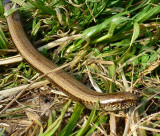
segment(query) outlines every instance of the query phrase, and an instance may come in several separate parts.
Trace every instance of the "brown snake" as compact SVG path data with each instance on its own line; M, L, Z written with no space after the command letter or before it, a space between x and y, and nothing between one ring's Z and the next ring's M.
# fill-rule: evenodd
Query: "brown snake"
M85 85L78 81L73 77L69 75L65 72L62 70L57 71L59 72L53 72L48 74L47 76L54 85L56 86L67 95L74 100L82 104L86 107L90 109L92 109L95 105L97 101L98 98L99 102L98 107L97 109L101 110L110 111L120 110L128 108L136 104L138 99L136 95L130 93L124 92L111 93L111 94L100 93L96 92L85 86ZM17 11L6 17L10 33L10 34L15 45L20 53L29 64L30 64L36 69L42 73L45 74L50 71L58 67L58 66L48 59L39 53L33 46L27 37L23 28L23 26L21 22L20 15L18 11ZM13 5L9 1L5 0L4 3L5 12L9 10L12 6Z

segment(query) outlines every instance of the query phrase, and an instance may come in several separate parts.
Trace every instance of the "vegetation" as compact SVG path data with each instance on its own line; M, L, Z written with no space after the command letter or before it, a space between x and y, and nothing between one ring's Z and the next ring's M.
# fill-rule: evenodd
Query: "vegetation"
M9 12L4 13L2 1L0 1L0 91L0 108L3 109L16 94L19 90L28 89L14 104L7 109L5 113L0 114L0 136L4 133L8 133L13 136L19 135L36 136L48 136L55 135L60 136L105 135L109 134L114 135L160 136L160 66L160 0L132 0L128 1L116 0L46 0L11 0L14 2L13 7ZM41 51L41 53L58 65L62 65L70 62L70 66L64 68L67 72L73 75L79 80L97 91L109 93L123 91L134 93L140 97L140 102L137 106L124 111L109 112L97 111L96 107L91 111L77 103L71 101L59 91L54 91L58 89L51 85L44 78L34 82L39 76L37 72L19 56L17 56L18 53L11 39L6 22L5 17L16 11L20 10L26 32L34 46ZM25 86L33 82L35 86L26 88Z

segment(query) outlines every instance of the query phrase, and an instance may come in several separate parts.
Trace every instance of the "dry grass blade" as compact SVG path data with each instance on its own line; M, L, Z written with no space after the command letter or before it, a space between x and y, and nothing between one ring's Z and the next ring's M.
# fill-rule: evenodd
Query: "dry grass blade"
M30 85L24 85L16 87L10 89L2 90L0 92L0 100L1 100L7 97L13 96L19 92L20 91L24 89L29 90L34 88L37 87L43 86L50 83L50 82L46 80L44 81L37 82L33 83L29 88L28 86Z
M85 126L83 125L91 114L86 108L82 113L80 109L77 105L74 112L74 102L69 106L66 112L63 112L62 108L68 98L54 87L50 88L50 84L43 87L30 90L34 85L43 85L43 81L35 82L41 78L37 78L36 71L30 66L24 62L22 57L18 55L10 37L7 25L3 15L9 15L18 9L13 8L4 14L2 1L0 1L0 86L0 93L1 107L7 104L9 100L18 90L23 90L15 97L20 99L14 99L3 109L1 113L7 109L10 105L16 101L18 103L6 111L6 114L0 114L0 126L5 127L5 131L11 135L24 135L28 136L43 135L61 135L66 134L71 136L79 134L88 136L93 135L109 135L126 136L130 135L139 136L157 136L159 132L159 98L160 100L159 92L160 74L159 70L160 58L160 44L159 26L160 6L158 0L125 1L119 0L110 1L102 0L94 0L96 1L86 0L81 1L75 0L57 0L53 1L47 0L11 0L16 3L20 11L26 33L35 47L45 56L59 65L67 64L71 66L64 69L68 72L73 74L77 79L99 91L118 92L124 91L131 92L140 96L140 104L136 107L131 108L120 112L113 112L109 121L109 113L105 113L101 111L95 111L94 116ZM28 121L35 116L31 114L27 117L26 108L28 108L28 103L30 109L36 113L41 119L36 122L36 120ZM49 130L47 129L53 123L53 129ZM59 114L64 113L64 118ZM44 81L44 84L48 84L48 81ZM28 85L29 81L33 84ZM45 130L49 131L46 134ZM28 89L31 91L26 91Z
M70 65L70 63L64 65L54 69L55 70L50 71L47 73L39 77L38 79L34 80L35 81L30 84L18 94L15 98L15 99L12 100L0 113L0 115L6 111L6 109L10 107L21 95L25 92L28 87L29 87L34 83L40 79L44 77L48 74L52 72L55 72L61 69Z
M94 80L87 65L86 63L86 66L89 78L92 85L97 92L101 92L102 94L102 91L98 86Z

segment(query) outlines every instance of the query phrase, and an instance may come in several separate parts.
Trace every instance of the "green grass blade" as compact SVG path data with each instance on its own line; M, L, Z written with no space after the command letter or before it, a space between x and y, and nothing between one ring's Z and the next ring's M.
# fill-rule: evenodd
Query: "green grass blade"
M40 121L39 120L35 120L36 123L38 123L36 124L40 126L39 135L43 134L43 127Z
M8 44L8 41L6 37L1 28L0 26L0 34L6 44Z
M0 17L3 17L4 11L3 7L3 3L2 0L0 0Z
M52 124L56 119L56 113L54 109L52 112L53 113L49 115L48 123L48 127L52 125Z
M5 128L4 127L0 133L0 136L4 136L3 135L5 131Z
M61 114L55 122L54 120L54 123L47 128L47 130L42 134L38 136L50 136L54 134L60 125L62 121L64 115L66 111L70 105L71 104L71 100L69 101L68 101L66 105L64 107L61 112Z
M136 22L134 22L134 29L131 41L130 46L132 45L134 41L138 38L140 31L139 24Z
M109 77L114 81L116 80L116 76L115 71L116 73L116 69L115 65L111 65L109 66L108 67L109 73ZM110 88L109 93L116 91L115 90L115 83L113 82L110 82Z
M110 26L108 32L108 34L101 37L94 41L92 42L95 43L102 42L102 41L112 37L113 34L115 29L117 26L118 25L123 22L129 19L124 17L119 16L121 17L116 17L114 18L109 22Z
M40 28L41 24L41 20L39 21L38 22L33 28L31 34L32 36L36 36L37 33Z
M38 9L39 9L48 14L56 16L56 12L52 9L51 8L44 5L45 4L41 2L37 0L38 1L27 0L27 1L37 8Z
M106 123L107 119L108 121L108 116L103 116L105 117L99 116L96 122L93 124L96 124L92 126L90 130L86 133L86 136L90 136L92 132L93 133L97 128L96 126L100 126L100 124Z
M52 136L56 131L60 125L62 120L60 121L61 120L57 120L56 125L48 132L44 134L41 135L44 136Z
M127 48L127 46L125 46L121 48L116 48L113 50L106 51L103 53L99 54L96 58L107 57L107 56L118 55L124 52Z
M71 132L75 126L83 110L83 107L79 104L77 103L75 107L74 111L68 123L64 128L58 135L59 136L69 136Z
M130 13L130 14L134 12L138 9L142 8L141 10L137 12L138 13L134 15L131 19L131 21L127 22L126 24L122 26L122 29L121 27L118 31L117 29L117 34L121 34L125 31L129 30L133 25L133 21L132 20L134 20L139 23L140 22L142 22L148 19L144 17L149 17L150 15L150 18L152 14L148 15L147 14L149 11L150 13L151 5L147 3L150 3L151 0L148 1L146 2L145 0L144 2L133 9L127 12L129 13ZM155 9L151 9L154 11L155 11ZM144 6L146 8L143 8Z
M3 49L7 49L8 47L8 41L3 32L0 26L0 48Z
M140 31L139 24L136 22L134 22L134 26L133 33L130 44L129 48L127 50L121 57L117 62L118 63L122 62L123 61L127 58L128 58L128 55L126 54L128 54L130 50L132 45L137 38L138 38Z
M147 62L147 63L151 64L149 63L153 62L158 59L158 55L160 55L160 48L158 49L157 49L156 53L155 53L152 55L151 56Z
M160 5L157 6L153 8L148 10L140 20L137 21L140 23L141 23L147 20L151 17L160 13Z
M124 10L125 11L127 11L129 7L130 7L133 2L133 0L130 0L129 3Z
M14 2L23 7L25 10L28 9L34 8L35 7L30 4L31 3L25 2L25 0L21 1L23 0L12 0L12 2Z
M90 115L86 123L79 131L76 135L77 136L83 136L85 132L86 132L89 127L91 122L93 121L96 111L99 101L98 99L97 102L93 110L92 110Z
M11 8L11 9L4 13L5 18L6 17L13 13L14 12L19 10L21 8ZM13 5L13 7L14 7L14 6Z

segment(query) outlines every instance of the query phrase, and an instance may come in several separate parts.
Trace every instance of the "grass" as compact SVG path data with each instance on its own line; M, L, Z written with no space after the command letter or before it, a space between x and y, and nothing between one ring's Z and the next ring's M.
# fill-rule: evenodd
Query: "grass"
M140 98L140 105L136 112L132 112L134 108L126 111L121 115L121 112L107 113L109 112L96 111L96 107L91 111L83 107L79 104L69 101L67 97L63 96L58 93L51 93L51 90L58 89L53 86L46 84L26 92L22 97L18 99L16 104L9 108L5 114L0 115L0 122L5 123L0 127L4 128L0 133L9 133L13 135L41 135L45 136L54 135L62 136L75 135L104 135L116 133L118 135L130 135L147 136L149 135L158 136L160 125L159 119L160 115L160 98L158 94L160 91L160 69L159 65L160 51L160 2L157 0L136 0L126 1L116 0L112 1L106 0L100 0L88 1L80 0L68 1L32 0L11 0L19 5L18 9L13 8L8 12L4 14L2 2L0 0L0 91L30 83L38 77L37 72L31 67L27 63L15 60L13 64L7 60L14 60L11 57L16 55L17 53L10 37L4 16L11 14L16 10L20 10L24 25L25 30L31 41L36 48L42 47L47 44L64 37L68 39L51 48L46 47L40 52L59 65L71 62L70 67L64 68L67 72L73 74L77 79L95 89L110 93L120 91L125 91L137 94ZM1 110L5 107L12 97L4 98L1 94L0 98ZM77 39L70 38L78 33L79 35ZM13 123L17 124L19 129L15 130ZM3 61L7 61L8 65L3 65ZM131 120L134 114L136 120ZM126 124L124 118L128 116ZM157 95L152 98L155 93ZM115 118L117 121L117 128ZM10 131L11 129L16 131ZM46 112L42 115L45 110Z

